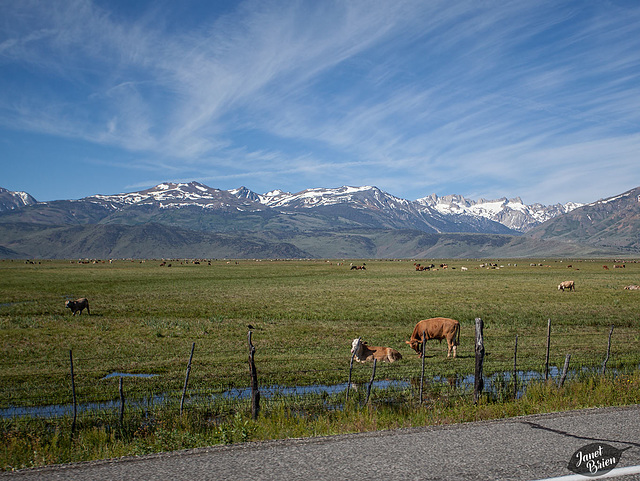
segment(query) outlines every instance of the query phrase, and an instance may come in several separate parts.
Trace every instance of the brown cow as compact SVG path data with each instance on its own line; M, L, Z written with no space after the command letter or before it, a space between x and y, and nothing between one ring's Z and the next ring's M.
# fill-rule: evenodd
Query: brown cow
M446 338L448 345L448 358L453 352L453 359L457 354L457 346L459 345L460 327L459 321L447 318L438 317L419 321L414 328L413 332L409 341L405 341L413 349L418 353L419 357L422 357L422 342L424 333L426 340L435 339L441 340Z
M570 291L575 291L575 284L573 280L569 280L571 281L565 281L561 282L558 286L558 290L566 291L564 290L567 289Z
M73 316L78 312L80 316L85 308L90 316L89 304L87 298L80 298L72 302L68 300L65 303L65 307L71 309Z
M359 362L364 362L373 360L393 362L402 359L402 355L397 350L388 347L368 346L366 342L362 341L358 338L353 340L351 351L352 355L355 353L354 359Z

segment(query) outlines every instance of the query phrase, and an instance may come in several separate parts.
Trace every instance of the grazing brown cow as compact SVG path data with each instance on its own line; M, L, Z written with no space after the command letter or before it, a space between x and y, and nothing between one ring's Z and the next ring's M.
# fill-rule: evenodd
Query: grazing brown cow
M405 341L413 349L418 353L419 357L422 357L422 341L424 333L426 340L435 339L441 340L446 339L448 346L448 351L447 358L453 354L454 359L457 355L457 346L459 345L460 325L459 321L447 318L438 317L419 321L414 328L413 332L409 341Z
M393 362L402 359L402 355L397 350L388 347L368 346L366 342L359 339L353 339L351 351L352 355L355 353L354 359L359 362L364 362L373 360Z
M566 289L575 291L575 284L573 280L569 280L571 281L565 281L561 282L558 286L558 290L566 291L564 290Z
M90 316L89 304L87 298L80 298L72 302L68 300L65 303L65 307L71 309L73 316L78 312L80 316L85 308Z

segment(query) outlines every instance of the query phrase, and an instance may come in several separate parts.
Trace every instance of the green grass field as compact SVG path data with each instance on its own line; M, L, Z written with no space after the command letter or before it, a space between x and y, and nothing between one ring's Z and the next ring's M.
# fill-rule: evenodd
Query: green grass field
M418 320L438 316L457 318L462 326L458 360L446 360L446 343L427 343L427 373L432 376L473 373L474 318L483 318L486 350L485 373L512 369L515 338L518 334L518 367L524 370L543 370L548 318L552 323L551 363L561 367L566 353L572 354L572 366L597 366L605 357L609 327L615 325L609 367L637 366L640 361L640 291L623 290L626 285L640 283L640 265L628 261L625 268L613 269L613 261L539 260L498 261L499 269L480 268L481 260L432 261L438 265L445 261L450 268L417 273L412 261L366 261L366 270L350 270L348 261L220 261L208 262L169 261L172 267L160 267L160 261L119 261L91 264L64 261L43 261L33 264L15 261L0 261L0 327L2 335L2 397L0 405L61 403L70 400L69 350L73 350L76 384L83 400L117 399L117 381L102 379L113 372L158 374L152 379L126 379L132 390L167 392L181 389L192 342L197 343L189 385L194 390L221 389L227 386L247 386L247 324L255 326L253 338L261 383L287 385L345 382L351 339L360 336L371 344L395 347L404 355L403 362L381 366L381 376L405 379L416 375L421 361L405 343ZM64 301L86 296L90 301L91 315L72 316ZM568 278L576 281L576 292L558 292L557 285ZM369 372L359 365L355 376L367 377Z
M495 260L499 268L487 269L481 260L417 260L423 264L448 264L448 268L417 273L413 261L353 260L357 266L366 261L366 270L350 270L350 261L215 261L209 262L167 261L172 267L160 266L161 261L123 261L84 264L66 261L0 261L0 331L2 338L0 411L17 406L68 405L71 401L70 350L73 354L76 392L79 404L119 399L118 377L104 378L111 373L155 374L150 378L123 378L127 402L161 396L170 401L158 408L128 407L124 425L118 421L116 408L102 409L80 417L75 437L69 437L71 419L0 418L0 433L4 438L0 470L23 467L194 447L217 443L361 431L474 420L583 407L640 402L640 291L624 290L627 285L640 283L640 265L629 261L617 270L611 260ZM213 401L216 392L249 386L247 325L252 326L260 386L299 386L344 384L348 377L351 339L360 336L371 344L395 347L405 356L400 362L379 364L375 379L405 382L394 394L373 394L373 403L362 409L363 390L354 393L349 403L342 406L344 394L271 399L263 397L261 418L251 421L247 401ZM427 342L426 379L444 379L444 384L429 383L423 409L416 401L416 381L420 379L421 361L405 343L418 320L439 316L456 318L462 324L458 359L446 359L446 343ZM545 363L548 318L552 326L550 364L561 369L566 354L571 354L572 380L561 390L552 383L533 383L519 400L508 395L510 388L500 375L513 369L515 339L518 335L517 370L542 372ZM468 394L452 391L446 380L457 382L474 371L474 318L484 319L485 375L499 374L486 399L476 407ZM177 414L192 342L196 344L188 388L188 402L184 417ZM64 306L65 300L88 297L92 315L73 316ZM599 370L605 357L610 326L615 325L608 364L610 376L595 378L581 369ZM353 381L362 385L370 379L371 364L354 366ZM577 292L559 292L556 285L567 279L575 280Z

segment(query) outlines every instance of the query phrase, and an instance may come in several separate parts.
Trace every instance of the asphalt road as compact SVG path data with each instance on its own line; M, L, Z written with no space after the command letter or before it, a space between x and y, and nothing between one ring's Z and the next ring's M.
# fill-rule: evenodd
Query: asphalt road
M640 473L640 404L632 407L592 409L545 415L528 416L495 421L324 437L222 446L140 457L65 465L7 473L0 476L20 480L190 480L314 480L377 480L382 481L409 480L534 480L572 475L574 479L594 479L574 474L567 467L575 452L593 443L604 444L623 451L613 475L625 470ZM640 474L632 474L617 478L625 480L640 480Z

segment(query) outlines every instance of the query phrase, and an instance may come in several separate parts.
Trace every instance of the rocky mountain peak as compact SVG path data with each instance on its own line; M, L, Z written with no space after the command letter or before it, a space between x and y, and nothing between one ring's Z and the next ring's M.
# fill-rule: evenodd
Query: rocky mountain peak
M0 187L0 212L10 210L12 210L29 205L36 204L37 200L28 193L19 191L11 191Z

